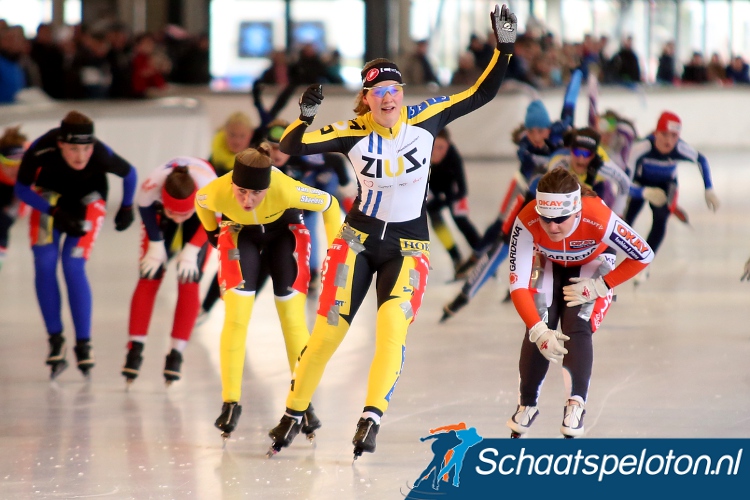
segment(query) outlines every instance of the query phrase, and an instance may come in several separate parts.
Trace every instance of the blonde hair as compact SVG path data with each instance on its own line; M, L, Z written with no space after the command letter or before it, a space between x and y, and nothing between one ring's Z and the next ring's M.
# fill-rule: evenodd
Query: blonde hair
M271 166L272 162L270 156L271 146L266 142L262 142L257 148L248 148L237 154L235 158L238 163L251 168L267 168Z
M364 97L366 91L364 89L360 89L360 90L355 98L355 107L353 110L357 116L361 116L365 114L370 111L369 105L365 102ZM376 58L366 63L361 73L366 74L369 69L378 64L383 63L393 63L389 59L383 58Z
M239 111L231 114L226 120L222 128L226 128L232 125L240 125L252 130L253 127L252 122L249 116L243 112Z

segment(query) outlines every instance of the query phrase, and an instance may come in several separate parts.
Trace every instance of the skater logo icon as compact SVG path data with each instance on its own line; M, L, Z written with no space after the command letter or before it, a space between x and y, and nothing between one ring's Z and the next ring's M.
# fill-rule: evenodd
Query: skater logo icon
M518 280L518 275L515 273L510 273L510 283L511 285L515 284Z
M457 491L459 487L464 461L468 450L482 441L483 437L479 435L474 427L467 427L463 421L457 424L447 425L430 430L427 436L420 438L422 442L432 440L431 449L434 455L430 462L415 481L413 487L406 498L411 499L434 498L437 490L442 498L453 498L450 494Z

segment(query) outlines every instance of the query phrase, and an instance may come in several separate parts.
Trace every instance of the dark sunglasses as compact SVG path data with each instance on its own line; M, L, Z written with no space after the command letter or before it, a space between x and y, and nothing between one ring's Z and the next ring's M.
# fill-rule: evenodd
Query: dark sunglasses
M564 223L566 221L570 218L572 214L568 214L570 215L566 215L557 217L549 217L541 216L540 214L540 219L544 222L548 224L554 223L559 225L560 224Z
M376 98L382 98L388 93L394 96L401 92L404 84L393 84L388 86L366 87L362 87L367 91L372 93Z
M571 153L575 156L585 158L589 158L593 156L594 152L590 150L581 148L574 148Z

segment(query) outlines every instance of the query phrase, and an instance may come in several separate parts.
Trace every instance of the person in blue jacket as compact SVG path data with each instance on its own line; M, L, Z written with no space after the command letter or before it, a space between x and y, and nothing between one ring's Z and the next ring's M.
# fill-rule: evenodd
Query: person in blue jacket
M34 259L36 293L49 338L50 350L46 362L51 368L51 377L55 378L67 367L66 350L61 313L61 299L57 276L57 262L61 259L76 336L75 352L79 368L86 377L95 363L90 343L91 331L92 297L85 266L104 219L108 192L107 173L123 178L123 199L115 218L115 230L126 230L134 220L132 206L137 180L136 169L94 136L94 123L90 118L76 111L70 111L58 127L50 130L32 143L22 158L15 187L15 194L33 209L30 220L30 236Z

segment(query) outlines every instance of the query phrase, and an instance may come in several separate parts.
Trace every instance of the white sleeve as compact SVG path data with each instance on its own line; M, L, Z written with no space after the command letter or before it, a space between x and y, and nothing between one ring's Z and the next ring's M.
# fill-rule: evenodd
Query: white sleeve
M511 232L509 251L510 289L511 292L518 289L528 288L532 272L534 251L534 242L532 234L517 217Z
M617 187L617 193L612 207L609 208L621 217L623 215L629 194L631 182L627 174L620 168L612 162L608 161L603 164L599 171L602 176L606 178Z

